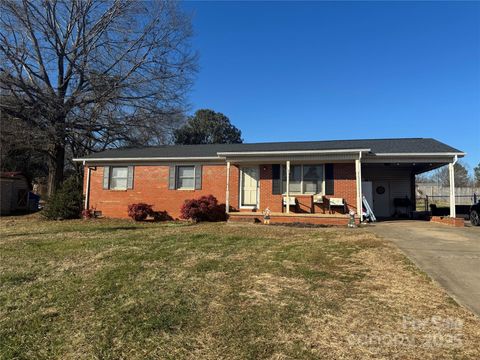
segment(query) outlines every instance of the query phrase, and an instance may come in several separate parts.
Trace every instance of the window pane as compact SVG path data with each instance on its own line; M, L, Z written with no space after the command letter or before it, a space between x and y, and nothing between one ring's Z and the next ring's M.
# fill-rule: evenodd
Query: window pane
M177 169L177 188L182 189L193 189L195 181L194 180L194 166L178 166Z
M301 181L301 165L293 165L291 166L290 167L290 181ZM286 170L285 172L285 180L286 178Z
M301 193L301 181L290 181L290 187L289 191L293 193Z
M291 165L290 168L290 185L289 192L296 193L301 193L301 165ZM282 170L283 190L284 193L286 190L286 166L283 166Z
M322 193L323 173L323 165L304 165L303 169L304 173L303 177L304 179L304 187L303 191L306 193Z
M320 181L304 180L304 192L307 193L321 193L322 191L321 186L322 188L322 182Z
M111 177L114 178L127 178L128 174L128 168L126 167L113 167L112 169L112 173Z
M194 179L192 178L179 178L178 181L178 188L182 189L193 189L194 187Z
M323 178L323 173L322 175L323 170L323 166L319 165L305 165L304 168L304 180L322 180Z
M179 166L178 169L178 176L181 178L185 177L189 177L193 178L194 176L194 167L192 166Z
M290 181L290 185L289 192L301 193L301 182L299 181ZM283 181L282 190L284 192L286 192L286 181L287 180Z
M125 178L113 178L112 176L110 183L110 188L114 190L123 190L127 189L127 179Z
M290 168L290 181L301 181L301 165L291 165ZM285 180L286 180L286 166L283 166L282 169L282 179Z

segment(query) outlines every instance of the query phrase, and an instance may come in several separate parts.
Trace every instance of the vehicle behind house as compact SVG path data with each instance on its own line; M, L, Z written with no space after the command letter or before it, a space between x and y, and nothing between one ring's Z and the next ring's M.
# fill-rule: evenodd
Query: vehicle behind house
M470 221L472 225L476 226L480 226L480 201L477 202L477 203L471 206L470 211Z

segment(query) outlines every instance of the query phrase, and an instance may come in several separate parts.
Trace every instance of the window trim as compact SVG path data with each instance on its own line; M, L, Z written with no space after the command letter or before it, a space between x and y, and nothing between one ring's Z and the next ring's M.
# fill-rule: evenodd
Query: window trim
M289 194L298 195L314 195L318 194L323 195L325 194L325 163L319 163L321 164L315 163L317 164L291 164L291 166L301 166L301 178L300 182L301 192L295 192L289 191ZM321 178L322 186L322 192L304 192L304 166L322 166L322 180ZM280 167L280 173L281 189L282 195L286 194L286 185L284 188L284 181L283 177L286 166L282 164Z
M196 172L196 165L192 164L182 164L180 165L175 165L175 190L186 191L190 191L195 190ZM193 169L193 177L192 175L193 183L193 187L179 187L179 168L182 167L192 167ZM189 177L183 177L186 178L191 178Z
M108 190L115 191L124 191L128 190L128 188L129 166L110 166L109 172L108 185ZM126 184L124 188L112 188L113 170L116 168L122 168L126 169L127 174L125 178L121 177L117 178L114 179L124 179L126 180Z

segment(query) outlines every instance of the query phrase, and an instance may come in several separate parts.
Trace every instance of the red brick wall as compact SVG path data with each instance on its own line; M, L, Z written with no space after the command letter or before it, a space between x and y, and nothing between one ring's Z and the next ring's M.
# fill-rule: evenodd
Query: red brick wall
M128 217L127 212L127 208L129 204L144 202L153 205L154 210L161 211L167 211L173 218L178 218L180 214L180 208L185 200L211 194L215 196L220 203L225 203L226 187L226 167L223 165L204 165L202 169L202 190L168 190L168 182L169 166L142 166L135 166L134 173L134 182L133 189L121 191L115 190L103 190L103 167L97 166L95 171L91 170L90 191L90 208L102 211L102 215L108 217L124 218Z
M465 220L462 218L453 218L445 216L431 216L430 221L442 224L444 224L456 227L464 227L465 225Z
M90 208L101 211L103 216L122 218L127 217L127 208L129 204L144 202L153 205L155 211L167 211L173 218L178 218L180 214L180 208L185 200L211 194L215 196L220 203L225 203L226 189L226 165L203 165L201 190L168 190L168 177L169 167L165 165L143 165L135 166L134 173L134 189L121 191L115 190L103 190L103 167L97 165L96 170L91 170L90 185ZM349 208L355 209L356 199L355 172L354 164L334 164L335 194L331 197L341 197L346 199ZM282 195L272 195L272 165L260 165L260 211L268 206L272 212L282 212ZM230 207L234 210L239 209L239 166L232 165L230 171ZM307 212L309 204L309 197L299 197L300 209ZM315 212L322 212L319 208ZM84 186L86 189L86 179Z
M337 163L332 166L334 166L334 194L326 197L344 198L347 203L348 210L352 210L356 211L356 186L355 163Z
M229 199L230 203L229 206L235 210L239 209L239 183L240 179L239 174L240 174L239 167L235 165L231 165L230 172L230 177L229 190L230 194Z
M272 182L273 184L272 175L272 165L269 164L265 165L260 165L260 210L264 210L267 206L273 212L282 212L282 195L276 195L272 194Z

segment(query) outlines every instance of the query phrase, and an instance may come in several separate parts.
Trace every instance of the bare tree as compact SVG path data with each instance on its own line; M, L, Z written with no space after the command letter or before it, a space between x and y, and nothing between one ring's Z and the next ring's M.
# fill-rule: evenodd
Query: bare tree
M165 126L178 119L185 107L185 95L191 85L195 71L196 57L190 46L191 31L190 18L180 11L176 3L167 1L146 2L121 0L108 1L96 0L49 0L39 1L1 0L0 5L0 109L3 113L27 123L43 136L44 151L48 154L49 182L49 193L53 192L63 178L66 152L77 154L130 143L150 143L155 136L164 134ZM8 98L15 101L3 101Z
M458 161L454 166L454 181L456 187L467 187L472 185L472 180L469 175L467 165L460 161ZM448 166L444 166L434 171L433 171L430 177L430 181L438 184L444 186L449 186L450 182L449 171Z
M29 180L45 178L49 172L46 166L46 155L42 150L42 143L40 134L34 131L28 123L20 119L11 118L8 114L4 114L0 123L0 169L3 171L19 171L26 175Z

